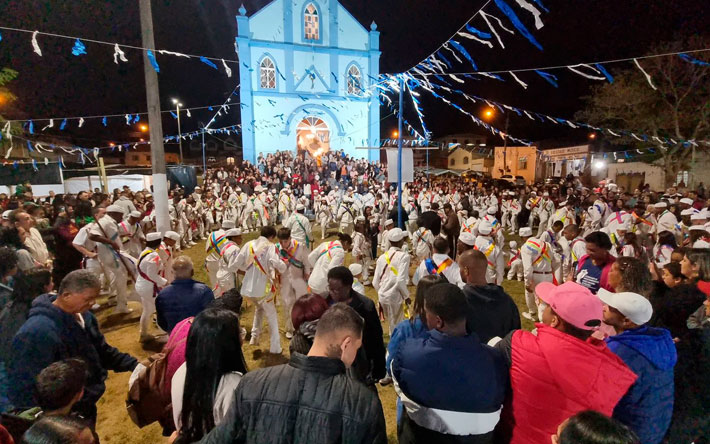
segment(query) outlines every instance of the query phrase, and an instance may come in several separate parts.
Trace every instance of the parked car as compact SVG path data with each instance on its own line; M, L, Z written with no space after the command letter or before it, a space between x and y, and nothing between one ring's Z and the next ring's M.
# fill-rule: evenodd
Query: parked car
M526 181L524 177L519 175L515 176L514 176L508 174L501 176L501 179L511 183L517 186L524 186L526 185Z

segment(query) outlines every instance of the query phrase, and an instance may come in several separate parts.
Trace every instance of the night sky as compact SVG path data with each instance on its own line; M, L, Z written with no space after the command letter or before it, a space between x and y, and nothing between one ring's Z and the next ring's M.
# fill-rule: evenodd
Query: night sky
M529 14L521 12L513 0L508 0L545 50L539 51L519 35L501 35L507 48L490 48L462 39L481 70L502 70L541 67L637 56L647 53L657 43L709 32L710 4L705 0L542 0L550 12L542 16L545 27L536 32ZM39 41L45 57L37 57L32 51L30 34L1 31L0 66L16 69L21 75L10 87L19 99L13 107L0 109L0 113L11 119L134 113L146 110L141 51L125 49L130 63L114 65L112 48L86 42L88 56L71 56L72 41L40 36ZM374 19L381 32L381 73L401 72L420 61L452 35L486 0L340 0L343 5L367 28ZM81 0L6 0L0 4L1 25L141 46L138 0L89 1ZM235 16L241 2L225 0L153 0L156 47L184 53L234 59ZM530 86L525 91L507 76L504 83L494 80L468 80L463 89L477 95L535 111L569 118L584 105L581 99L594 83L570 72L550 71L561 78L557 90L533 73L518 74ZM236 72L231 79L198 61L158 55L160 87L163 109L172 108L171 97L179 97L186 107L222 104L237 83ZM468 118L422 92L427 123L435 138L452 132L479 132ZM113 119L105 129L99 120L87 121L83 128L62 134L74 136L73 142L85 146L127 137L124 119ZM531 140L569 136L584 139L585 134L512 116L509 134ZM183 132L197 130L199 121L208 121L212 113L204 110L183 121ZM231 107L231 112L215 121L215 128L239 123L238 107ZM245 0L249 16L269 2L265 0ZM168 115L164 120L164 134L177 133L176 121ZM391 118L382 123L383 137L388 137L397 122ZM484 10L506 20L492 2ZM471 112L481 111L459 98L455 101ZM471 24L487 32L487 26L479 17ZM606 66L611 71L633 66L628 63ZM411 123L417 122L410 108L405 115ZM502 130L503 118L494 123Z

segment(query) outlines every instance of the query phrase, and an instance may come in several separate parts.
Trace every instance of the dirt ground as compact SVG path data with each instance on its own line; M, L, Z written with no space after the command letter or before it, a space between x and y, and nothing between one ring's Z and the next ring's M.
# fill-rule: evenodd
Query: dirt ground
M127 393L129 374L109 372L105 393L98 403L98 414L97 431L103 444L146 443L162 443L168 440L161 435L161 429L157 423L140 429L131 421L126 412L125 401ZM141 307L139 302L129 302L129 306L135 310L129 315L116 316L111 314L111 309L100 309L96 313L108 343L122 351L131 354L141 360L160 350L160 344L149 344L142 346L139 342L138 322L140 315ZM268 334L263 334L259 344L254 346L244 343L243 349L249 370L281 364L288 362L288 342L281 327L283 355L275 356L268 353ZM378 390L385 415L389 442L396 443L396 395L392 386L382 387L378 385ZM205 255L203 241L196 246L182 253L191 257L195 265L195 279L207 283L208 278L203 266ZM525 306L522 281L505 281L503 286L522 310ZM255 308L245 301L245 305L240 324L250 332ZM372 287L367 287L365 295L376 301L377 295ZM531 329L534 325L523 318L523 328ZM389 341L388 330L386 323L382 326L385 333L385 344ZM278 307L280 326L284 326L282 309ZM256 237L253 233L244 237L244 243ZM415 287L410 287L413 299ZM320 233L320 229L313 229L314 234ZM412 273L418 264L412 264Z

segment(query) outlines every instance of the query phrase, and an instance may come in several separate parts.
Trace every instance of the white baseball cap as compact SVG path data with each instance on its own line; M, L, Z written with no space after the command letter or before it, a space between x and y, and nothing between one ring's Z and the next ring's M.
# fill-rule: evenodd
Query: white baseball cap
M361 264L353 263L355 264L351 264L348 268L354 277L362 273L363 268Z
M523 227L519 229L519 236L522 237L531 237L532 235L532 229L529 227Z
M106 213L118 213L125 214L124 210L121 206L115 205L109 205L106 209Z
M388 240L391 242L398 242L407 237L408 233L404 231L397 227L392 229L388 232Z
M691 221L694 220L705 220L708 218L701 212L699 213L695 213L692 215L691 216Z
M678 202L682 203L693 206L693 200L689 198L683 198Z
M221 228L225 230L235 228L235 222L232 220L223 220L222 225L221 223Z
M387 219L385 222L385 226L392 225L394 225L394 221L391 219Z
M689 227L689 231L705 231L708 229L703 225L693 225Z
M696 212L692 209L686 209L681 211L681 216L691 216Z
M491 223L484 219L483 218L477 226L477 228L478 232L483 235L489 235L492 231L493 228Z
M242 235L242 232L240 228L231 228L225 232L225 237L229 237L238 236Z
M162 239L163 237L163 235L161 233L157 232L151 232L146 235L146 240L149 242Z
M517 242L514 240L512 240L509 242L509 246L511 249L512 250L517 248Z
M668 207L668 204L665 202L659 202L655 204L654 203L654 208L659 209L664 209Z
M142 214L140 211L134 211L130 212L129 216L132 217L136 218L140 218Z
M475 236L472 234L468 232L464 232L462 233L461 233L458 239L461 242L466 245L470 246L474 246L475 240Z
M166 231L164 237L167 238L168 238L175 241L179 241L180 240L180 236L177 232L173 231Z
M596 293L600 300L607 305L614 308L630 320L637 325L642 325L646 323L651 319L653 312L652 306L648 299L641 295L630 292L613 293L602 288Z

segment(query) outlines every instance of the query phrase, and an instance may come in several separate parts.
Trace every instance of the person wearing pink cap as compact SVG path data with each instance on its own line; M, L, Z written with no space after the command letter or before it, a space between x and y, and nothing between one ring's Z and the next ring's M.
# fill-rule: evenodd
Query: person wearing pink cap
M541 282L535 288L535 293L544 309L542 313L542 323L536 324L537 335L521 330L513 331L495 346L505 353L510 369L510 384L512 395L504 408L500 431L511 439L511 444L536 444L548 442L561 422L581 411L592 409L611 416L616 405L636 379L636 375L627 367L621 359L609 350L604 342L590 337L603 318L603 305L601 300L580 284L568 282L558 286L548 282Z

